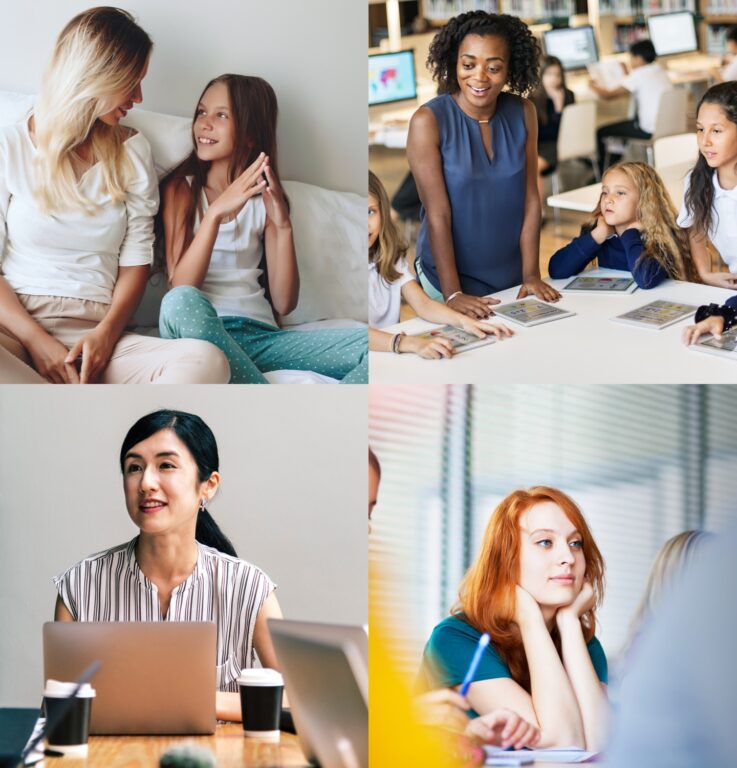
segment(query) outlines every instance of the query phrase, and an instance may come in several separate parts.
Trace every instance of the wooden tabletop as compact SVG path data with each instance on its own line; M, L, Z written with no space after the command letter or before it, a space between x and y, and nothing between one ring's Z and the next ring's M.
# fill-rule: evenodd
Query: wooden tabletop
M244 737L242 726L238 724L219 725L214 735L206 736L90 736L87 760L69 757L47 758L43 761L45 768L61 768L68 766L103 768L146 768L158 766L160 757L168 750L178 745L191 744L207 748L215 755L218 768L241 766L245 768L300 767L308 766L296 736L282 732L280 743L272 743Z

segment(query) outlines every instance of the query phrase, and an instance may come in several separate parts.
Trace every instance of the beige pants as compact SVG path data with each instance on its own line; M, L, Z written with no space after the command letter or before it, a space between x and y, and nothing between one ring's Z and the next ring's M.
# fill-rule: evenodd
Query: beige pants
M104 383L126 384L131 383L179 384L184 383L228 383L230 376L229 365L223 353L216 347L208 342L190 339L168 340L124 332L115 346L110 360L100 380ZM70 349L82 336L95 328L105 315L110 306L99 302L69 298L25 295L19 294L18 299L35 321L48 333ZM33 368L30 356L19 341L0 325L0 383L47 383Z

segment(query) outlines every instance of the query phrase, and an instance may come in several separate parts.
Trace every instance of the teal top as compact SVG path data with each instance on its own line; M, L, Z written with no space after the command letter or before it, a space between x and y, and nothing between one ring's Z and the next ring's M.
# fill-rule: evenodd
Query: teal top
M470 625L459 616L449 616L435 627L425 647L420 674L420 683L424 688L454 687L462 683L476 649L481 633ZM492 639L482 655L475 677L475 681L502 678L512 678L509 669L494 647ZM608 668L605 653L598 639L594 636L587 644L590 657L599 680L606 684L608 680Z

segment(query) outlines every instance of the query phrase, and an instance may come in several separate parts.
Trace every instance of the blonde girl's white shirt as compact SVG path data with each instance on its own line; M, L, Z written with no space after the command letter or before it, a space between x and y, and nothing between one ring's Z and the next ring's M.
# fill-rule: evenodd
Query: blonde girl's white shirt
M369 326L376 328L381 328L399 322L401 305L401 290L404 285L415 279L408 268L406 261L403 257L395 265L396 270L401 274L395 281L388 283L379 273L375 263L369 261Z
M197 564L191 574L173 590L166 616L162 614L157 588L141 571L135 556L137 537L128 542L88 557L53 579L58 594L75 621L86 622L131 621L213 621L217 626L217 689L223 691L238 691L237 680L241 669L256 666L257 660L253 640L258 613L275 586L268 576L256 566L199 543Z
M149 143L139 132L122 145L132 167L129 173L124 202L114 203L105 188L101 164L97 163L90 167L79 180L80 192L98 207L91 216L81 210L66 210L51 215L40 212L32 190L34 184L33 161L37 151L29 134L27 120L0 130L0 272L16 293L84 299L110 304L119 267L150 265L153 254L153 219L159 204L158 184Z
M265 295L265 291L260 282L263 272L261 265L264 255L264 232L267 218L263 198L259 195L248 200L233 220L220 224L214 244L208 270L200 290L211 303L219 316L234 316L252 319L276 327L273 311ZM202 200L203 211L207 209L208 203L203 190ZM195 222L195 228L199 227L199 221Z
M711 230L708 234L710 240L731 272L737 273L737 187L728 190L721 187L719 183L717 170L712 174L712 181L714 188L714 197L712 205L712 223ZM687 228L693 225L693 217L688 213L685 203L685 195L690 185L691 171L684 182L684 198L677 222L680 227Z

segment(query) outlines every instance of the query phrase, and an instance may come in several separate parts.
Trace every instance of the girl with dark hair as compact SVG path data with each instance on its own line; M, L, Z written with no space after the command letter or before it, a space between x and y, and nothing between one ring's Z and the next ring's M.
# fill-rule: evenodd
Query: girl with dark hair
M289 208L278 178L276 136L277 100L272 87L261 78L227 74L208 83L198 103L192 129L193 153L162 182L162 210L167 272L172 289L163 299L160 316L160 333L165 338L195 338L212 342L224 352L230 364L231 383L268 383L263 373L279 369L311 370L350 383L367 383L367 331L336 329L302 332L280 330L278 321L297 307L299 280Z
M139 535L127 543L90 556L54 579L58 592L55 613L56 621L215 621L217 628L217 711L219 719L240 720L237 680L241 669L254 666L258 660L265 667L278 668L267 625L267 618L282 616L271 579L256 566L238 559L234 547L206 509L220 485L218 449L212 430L196 415L164 409L143 417L132 426L121 445L120 458L126 504L130 518L139 529Z
M538 86L539 45L528 28L519 18L476 11L456 16L439 32L431 44L428 65L442 93L420 108L411 119L406 153L424 206L418 238L416 268L423 288L431 298L442 301L458 312L480 319L491 315L491 306L499 301L487 295L521 283L520 298L532 294L544 300L556 300L561 294L541 280L539 267L540 199L537 189L537 119L534 106L523 98Z
M543 176L555 170L557 163L557 143L561 117L564 107L575 102L575 94L567 88L564 69L559 58L552 56L544 56L541 61L540 77L541 85L530 97L537 111L538 125L538 189L542 206L544 206L544 193Z
M719 287L734 289L737 285L737 143L737 82L732 81L712 86L702 98L697 109L696 131L699 150L698 160L686 180L684 200L678 220L680 226L687 228L694 263L702 282ZM709 332L719 336L737 323L737 297L732 297L722 305L713 304L700 307L696 314L696 323L683 330L683 342L691 345L703 334ZM728 272L712 271L712 259L708 244L713 246L729 268Z

